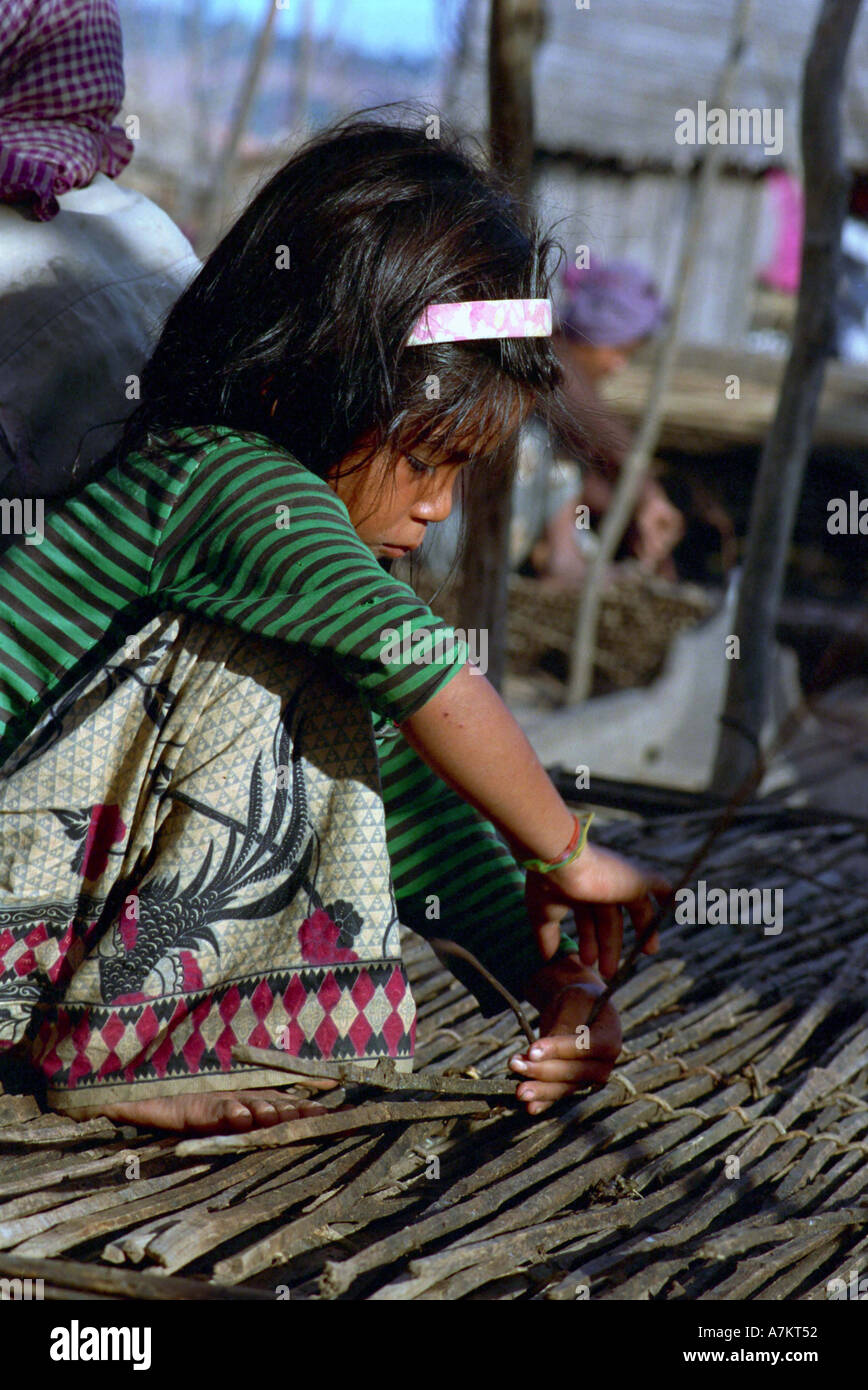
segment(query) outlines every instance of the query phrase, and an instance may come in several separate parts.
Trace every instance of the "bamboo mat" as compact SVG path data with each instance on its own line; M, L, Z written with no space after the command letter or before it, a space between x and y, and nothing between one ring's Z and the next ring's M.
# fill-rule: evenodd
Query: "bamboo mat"
M216 1152L213 1141L179 1144L177 1138L41 1114L30 1097L0 1095L0 1278L43 1278L46 1297L314 1299L825 1299L827 1280L864 1267L868 1245L868 949L865 826L843 816L813 824L806 813L752 806L717 840L701 875L710 886L783 888L783 931L774 937L757 926L675 926L618 995L626 1048L610 1083L531 1120L507 1094L413 1097L412 1091L358 1098L390 1116L361 1129L283 1145ZM506 1078L505 1060L521 1045L513 1014L483 1020L470 997L418 938L407 936L406 958L419 1008L417 1067L468 1077ZM702 814L604 826L598 838L674 874L706 835L710 818ZM410 1118L391 1118L410 1099Z

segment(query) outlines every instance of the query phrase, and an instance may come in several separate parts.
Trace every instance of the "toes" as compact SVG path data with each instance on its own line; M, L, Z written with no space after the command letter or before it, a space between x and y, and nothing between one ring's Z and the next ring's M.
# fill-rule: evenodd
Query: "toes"
M295 1102L280 1091L240 1092L200 1093L153 1099L145 1101L120 1103L102 1108L94 1107L93 1114L106 1114L116 1122L131 1123L141 1126L197 1135L246 1132L258 1127L266 1128L288 1120L327 1113L326 1108L315 1102Z
M235 1126L244 1128L259 1127L267 1128L285 1122L307 1117L313 1117L328 1113L324 1107L316 1102L296 1102L280 1091L238 1092L233 1098L234 1104L242 1107L250 1122Z
M253 1128L255 1123L254 1116L248 1103L234 1097L218 1101L216 1108L218 1121L223 1123L233 1131L247 1131ZM206 1123L209 1128L214 1119L210 1117Z
M252 1118L254 1125L262 1127L269 1127L278 1123L282 1117L278 1106L266 1097L255 1096L251 1095L243 1097L243 1103L247 1108Z

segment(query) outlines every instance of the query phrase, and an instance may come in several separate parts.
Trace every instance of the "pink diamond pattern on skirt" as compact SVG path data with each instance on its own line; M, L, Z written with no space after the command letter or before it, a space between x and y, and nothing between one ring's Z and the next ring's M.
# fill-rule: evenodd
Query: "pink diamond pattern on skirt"
M402 964L386 962L373 964L345 963L277 973L267 981L259 977L193 996L166 996L112 1006L70 1005L59 1008L53 1021L43 1024L33 1047L33 1058L56 1090L86 1091L92 1085L143 1083L169 1079L245 1071L230 1055L234 1045L283 1046L289 1054L314 1059L411 1058L415 1034L415 1006Z

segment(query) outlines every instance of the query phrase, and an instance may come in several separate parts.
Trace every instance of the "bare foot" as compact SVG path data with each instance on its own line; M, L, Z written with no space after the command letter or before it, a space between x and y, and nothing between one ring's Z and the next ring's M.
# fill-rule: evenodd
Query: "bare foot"
M102 1115L116 1122L198 1135L244 1132L257 1127L269 1127L282 1122L326 1113L325 1107L315 1102L300 1102L292 1100L279 1090L242 1090L193 1093L97 1106L71 1112L75 1118L86 1119Z

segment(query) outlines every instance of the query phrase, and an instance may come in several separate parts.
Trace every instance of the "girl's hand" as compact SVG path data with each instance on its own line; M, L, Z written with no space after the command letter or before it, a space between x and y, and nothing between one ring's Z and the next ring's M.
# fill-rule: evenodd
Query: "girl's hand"
M574 912L578 933L580 961L587 967L599 965L600 973L607 979L614 975L620 959L623 935L623 907L628 912L637 935L646 930L657 910L656 898L665 899L672 894L671 885L659 875L646 873L619 855L589 843L573 863L546 875L529 870L525 885L525 902L543 960L549 961L559 949L560 924L570 910ZM660 948L656 931L642 949L651 955Z
M583 1030L596 998L604 989L603 981L596 972L580 965L576 955L548 963L536 974L527 989L528 998L540 1012L540 1038L527 1050L510 1058L510 1067L520 1078L516 1096L525 1103L529 1114L540 1114L554 1102L582 1087L605 1085L621 1049L621 1031L617 1013L608 1002L591 1028L587 1041Z

